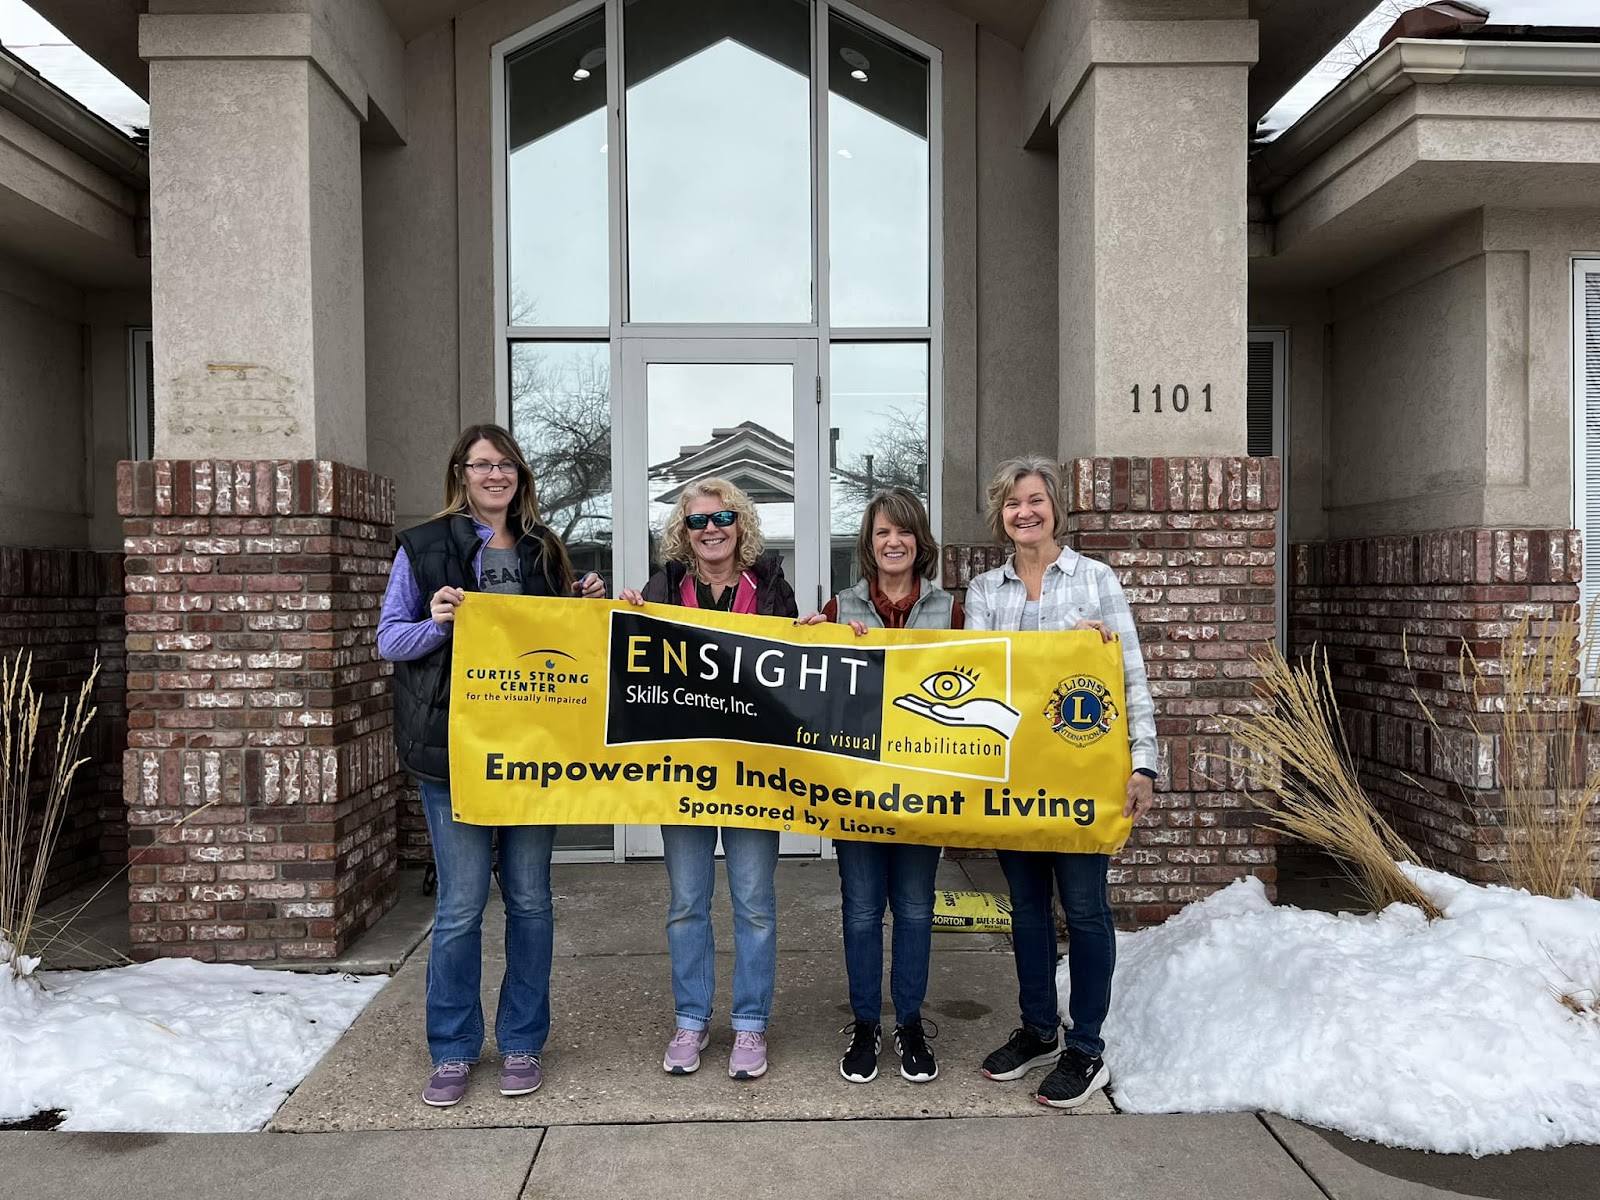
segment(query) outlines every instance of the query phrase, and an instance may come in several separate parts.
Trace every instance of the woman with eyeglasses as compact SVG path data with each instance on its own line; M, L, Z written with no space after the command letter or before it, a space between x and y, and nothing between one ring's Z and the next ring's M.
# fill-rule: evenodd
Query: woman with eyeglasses
M708 1046L715 977L714 943L710 909L715 885L715 853L720 832L734 917L734 962L731 1024L735 1035L727 1073L737 1080L757 1079L767 1071L766 1035L776 971L776 903L774 876L778 855L778 832L737 827L663 826L661 832L671 894L667 925L675 1005L675 1031L666 1048L662 1067L668 1074L687 1075L699 1069L701 1052ZM648 602L730 612L796 618L798 607L777 553L766 553L755 506L743 491L724 479L705 478L685 486L668 519L663 548L666 565L650 577L642 592L624 588L619 597L635 605Z
M426 1026L433 1071L422 1092L425 1104L447 1108L463 1098L471 1067L479 1059L485 1030L481 1003L481 929L491 873L497 874L506 912L506 966L494 1028L501 1059L500 1092L508 1097L530 1094L542 1084L541 1056L550 1024L549 986L553 934L550 877L554 826L474 826L454 821L449 790L448 717L454 616L470 592L603 598L604 582L592 572L575 581L566 548L541 521L531 470L512 435L495 424L469 426L456 441L447 462L444 509L432 519L400 534L378 625L378 653L394 663L395 733L400 761L419 781L437 872L435 916L427 973Z
M925 1028L920 1011L929 978L935 878L942 847L838 839L835 845L840 877L844 952L853 1021L843 1029L851 1038L838 1069L850 1083L868 1083L876 1077L881 1040L883 924L886 907L893 912L890 988L895 1017L893 1040L903 1078L914 1083L931 1082L939 1071L927 1039L938 1031ZM931 580L939 562L939 548L922 501L907 488L893 487L870 497L856 542L859 582L832 598L824 610L801 619L804 625L831 621L849 624L859 637L870 628L961 629L965 620L961 604Z

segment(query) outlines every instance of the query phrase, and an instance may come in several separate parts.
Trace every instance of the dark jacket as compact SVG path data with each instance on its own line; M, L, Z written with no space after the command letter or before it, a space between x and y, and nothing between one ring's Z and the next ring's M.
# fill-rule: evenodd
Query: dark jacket
M795 595L784 575L780 554L770 550L748 568L756 581L756 615L796 618L798 613ZM681 584L689 569L685 563L672 561L651 576L641 593L645 602L681 605Z
M448 717L453 637L423 658L395 663L395 700L394 727L399 759L417 777L442 782L449 779ZM397 535L397 542L404 550L425 601L444 585L471 592L481 590L474 564L483 543L470 517L461 514L435 519ZM514 524L524 594L550 596L563 594L556 564L546 564L541 529L537 527L529 536L520 536Z

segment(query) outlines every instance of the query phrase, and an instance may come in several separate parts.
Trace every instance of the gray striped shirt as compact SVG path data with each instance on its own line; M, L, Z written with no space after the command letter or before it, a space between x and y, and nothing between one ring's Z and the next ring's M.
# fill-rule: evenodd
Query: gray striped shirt
M1070 548L1063 548L1058 558L1045 568L1039 601L1038 626L1041 630L1070 630L1081 620L1100 620L1118 636L1122 650L1128 730L1133 768L1158 769L1153 701L1132 613L1113 570L1105 564L1083 556ZM965 602L967 630L1021 630L1027 589L1008 558L1004 565L974 578L969 586Z

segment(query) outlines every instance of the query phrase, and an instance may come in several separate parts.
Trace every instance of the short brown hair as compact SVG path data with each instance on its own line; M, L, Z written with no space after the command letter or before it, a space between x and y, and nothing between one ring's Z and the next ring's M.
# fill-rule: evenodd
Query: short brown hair
M912 533L917 544L913 567L915 578L932 578L939 561L939 546L931 531L929 517L919 497L907 488L896 486L877 492L868 503L859 532L857 547L858 565L863 576L874 582L878 579L878 569L873 546L873 527L880 516L895 525Z
M1068 520L1063 501L1062 473L1058 462L1041 455L1024 455L1005 460L997 468L987 490L986 514L991 532L997 542L1007 542L1003 518L1005 503L1013 494L1018 482L1030 475L1038 475L1044 483L1053 511L1053 537L1058 543L1068 531Z

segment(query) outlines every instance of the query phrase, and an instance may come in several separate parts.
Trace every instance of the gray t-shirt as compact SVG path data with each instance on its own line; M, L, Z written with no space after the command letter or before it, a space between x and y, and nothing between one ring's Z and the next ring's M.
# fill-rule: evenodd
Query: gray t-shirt
M1025 602L1020 624L1020 629L1024 631L1039 631L1039 614L1040 602L1036 600L1029 600Z
M523 590L520 565L516 548L500 548L486 546L482 549L480 586L484 592L508 594L521 594Z

